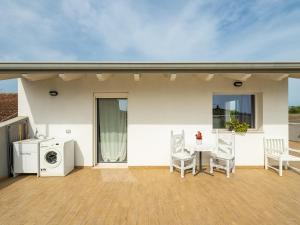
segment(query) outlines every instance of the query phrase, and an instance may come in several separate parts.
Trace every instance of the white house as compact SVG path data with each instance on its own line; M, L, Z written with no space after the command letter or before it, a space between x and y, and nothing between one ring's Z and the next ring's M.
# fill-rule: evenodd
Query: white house
M60 62L56 63L0 63L0 79L18 78L19 110L19 116L28 116L30 123L30 132L32 137L37 130L39 134L56 137L67 137L76 140L75 161L76 166L91 166L103 163L125 163L129 166L165 166L169 164L170 152L170 130L185 130L187 142L195 142L195 132L201 131L203 135L203 142L213 142L216 128L224 129L225 122L229 120L230 115L233 111L239 119L248 123L251 127L246 135L236 137L236 164L242 166L262 166L264 163L263 136L279 136L288 139L288 77L300 77L300 63L205 63L189 62L177 63L151 62L147 63L137 62L74 62L70 63Z

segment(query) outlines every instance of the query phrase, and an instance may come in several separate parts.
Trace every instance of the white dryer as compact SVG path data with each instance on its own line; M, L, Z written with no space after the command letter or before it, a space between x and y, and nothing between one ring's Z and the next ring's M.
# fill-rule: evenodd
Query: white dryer
M40 176L64 176L71 172L74 168L74 141L72 140L53 139L48 141L42 142L40 145Z

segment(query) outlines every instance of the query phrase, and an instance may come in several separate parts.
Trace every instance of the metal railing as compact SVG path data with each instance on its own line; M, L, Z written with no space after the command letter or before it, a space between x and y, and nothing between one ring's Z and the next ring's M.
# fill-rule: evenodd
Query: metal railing
M15 141L26 139L28 138L28 125L29 125L28 121L28 117L17 117L0 123L0 178L8 177L12 175L13 163L12 155L13 153L12 143Z

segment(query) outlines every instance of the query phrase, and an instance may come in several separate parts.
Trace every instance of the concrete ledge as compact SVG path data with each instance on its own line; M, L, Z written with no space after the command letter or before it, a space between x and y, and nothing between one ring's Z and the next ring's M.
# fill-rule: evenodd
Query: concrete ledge
M28 119L28 117L22 116L18 116L20 117L16 117L12 119L6 120L8 121L0 122L0 128L3 127L11 125L20 121Z

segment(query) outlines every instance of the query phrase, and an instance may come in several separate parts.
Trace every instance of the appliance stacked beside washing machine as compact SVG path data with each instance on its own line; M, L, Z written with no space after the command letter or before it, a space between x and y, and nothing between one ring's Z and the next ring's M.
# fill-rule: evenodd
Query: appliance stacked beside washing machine
M74 168L74 141L72 140L54 139L40 143L40 176L64 176L71 172Z
M39 157L40 151L39 151L41 143L49 141L52 138L45 138L43 139L27 139L19 141L13 143L13 175L16 176L19 174L28 173L36 173L38 177L39 175L39 168L40 168L39 164L40 162Z

